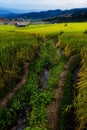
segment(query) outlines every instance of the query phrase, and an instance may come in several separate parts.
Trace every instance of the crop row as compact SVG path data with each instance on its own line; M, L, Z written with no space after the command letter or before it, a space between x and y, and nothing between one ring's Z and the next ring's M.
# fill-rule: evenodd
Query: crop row
M60 36L59 45L64 54L68 57L69 57L74 54L78 54L79 55L81 60L79 66L80 67L81 67L79 71L78 78L76 86L75 93L76 94L74 98L73 105L75 108L75 116L76 114L75 120L76 126L76 130L80 130L85 129L87 128L87 35L79 32L80 33L69 33L69 32L66 34L64 34Z

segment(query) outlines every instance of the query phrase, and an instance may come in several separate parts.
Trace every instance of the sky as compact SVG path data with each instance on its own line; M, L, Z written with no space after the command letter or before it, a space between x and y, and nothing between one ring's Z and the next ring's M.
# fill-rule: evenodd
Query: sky
M33 9L36 10L34 9L41 10L56 9L65 9L78 8L87 7L87 0L0 0L0 7L12 8L16 9L25 10L29 10Z

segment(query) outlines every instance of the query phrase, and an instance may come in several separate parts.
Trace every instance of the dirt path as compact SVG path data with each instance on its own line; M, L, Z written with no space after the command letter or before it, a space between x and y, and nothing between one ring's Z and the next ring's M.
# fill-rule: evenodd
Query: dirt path
M48 118L48 123L50 127L50 130L58 130L58 120L59 120L58 116L58 112L60 104L63 94L64 90L64 86L66 81L69 70L69 69L71 66L75 58L77 58L77 57L75 54L73 57L72 55L64 67L64 69L62 73L61 73L59 78L58 87L55 91L54 99L53 99L52 103L48 106L47 110Z
M16 88L13 88L13 90L3 98L0 102L0 107L1 109L4 105L5 107L7 103L10 98L12 98L12 97L18 89L20 89L25 83L27 79L28 73L28 71L29 63L25 62L24 65L24 74L21 81L14 87Z

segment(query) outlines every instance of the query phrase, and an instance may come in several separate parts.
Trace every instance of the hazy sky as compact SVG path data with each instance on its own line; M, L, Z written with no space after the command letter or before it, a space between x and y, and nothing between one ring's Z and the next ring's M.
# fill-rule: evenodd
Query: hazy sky
M22 9L26 10L35 9L40 9L38 10L42 9L40 10L55 9L67 9L74 8L87 7L87 0L0 0L0 7L8 7L6 8L10 7L8 8Z

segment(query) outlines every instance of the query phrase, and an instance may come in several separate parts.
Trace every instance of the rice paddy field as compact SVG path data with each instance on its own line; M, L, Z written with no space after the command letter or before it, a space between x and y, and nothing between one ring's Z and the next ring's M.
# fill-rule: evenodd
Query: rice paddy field
M31 25L24 27L17 27L10 25L0 25L0 102L7 95L12 91L15 86L22 78L24 72L23 67L24 63L27 62L29 63L29 67L28 78L22 88L16 92L12 98L8 100L7 106L0 106L0 130L12 130L12 126L17 123L16 121L20 115L18 114L22 110L27 116L27 125L22 129L26 130L70 130L68 129L75 130L87 130L87 22L83 22L81 23L73 23L45 24ZM58 128L56 129L55 128L51 129L48 122L47 113L47 106L54 100L54 96L55 90L58 86L59 76L64 69L64 65L66 64L69 59L72 55L77 55L78 59L71 65L72 70L70 70L66 83L65 88L66 94L65 92L61 101L60 109L58 112L60 116L60 122ZM45 89L42 88L43 84L41 77L46 69L49 71L49 79L47 79ZM76 68L79 68L75 82L73 84L72 77L74 78L73 73ZM71 126L65 125L65 124L69 123L67 118L70 117L74 119L74 125L71 123ZM30 106L29 110L25 110L26 106ZM71 117L73 108L73 117ZM73 85L74 87L73 91L72 90ZM73 95L71 93L73 92Z

